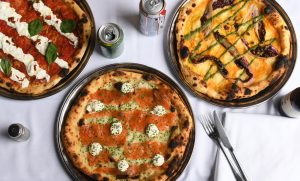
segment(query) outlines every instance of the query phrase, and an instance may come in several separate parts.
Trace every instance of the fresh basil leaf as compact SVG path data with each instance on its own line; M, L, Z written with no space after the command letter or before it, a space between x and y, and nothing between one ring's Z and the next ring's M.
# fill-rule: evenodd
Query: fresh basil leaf
M72 20L62 20L62 22L60 28L63 33L69 33L73 32L76 26L76 22Z
M48 63L49 64L50 64L54 62L58 55L57 56L58 52L57 54L57 48L54 44L50 42L48 45L47 50L46 48L46 53L45 57L46 55L46 59Z
M9 76L11 73L11 69L12 65L10 61L6 59L1 59L0 66L3 71L3 73L7 76Z
M36 20L31 21L28 26L28 29L30 36L34 36L38 34L42 31L43 27L43 26L42 22L38 19L34 19Z

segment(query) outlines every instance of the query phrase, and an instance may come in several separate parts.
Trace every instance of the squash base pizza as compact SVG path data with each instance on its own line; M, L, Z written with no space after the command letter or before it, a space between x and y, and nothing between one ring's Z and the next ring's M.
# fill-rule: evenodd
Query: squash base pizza
M176 24L176 43L178 59L180 70L185 80L192 89L213 99L229 101L253 97L274 83L282 77L293 60L291 60L291 33L284 19L274 7L264 0L190 0L181 7Z
M91 20L79 6L75 0L20 0L16 1L10 0L0 1L0 87L12 92L30 95L39 95L43 94L56 85L74 69L80 62L87 48L91 32Z
M62 129L62 138L64 150L75 167L85 174L97 180L116 180L120 179L133 180L166 180L180 172L181 166L185 161L185 156L190 144L189 144L194 126L193 119L184 101L178 93L154 74L142 73L125 69L113 69L97 77L87 84L73 104L68 113Z

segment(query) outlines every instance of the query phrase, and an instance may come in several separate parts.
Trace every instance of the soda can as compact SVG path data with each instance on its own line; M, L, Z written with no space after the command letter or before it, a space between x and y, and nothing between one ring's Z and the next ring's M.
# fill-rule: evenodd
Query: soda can
M139 25L140 27L140 31L144 34L148 36L158 35L163 29L165 20L166 11L165 7L166 5L165 0L141 0L140 2L139 13L139 17L140 21Z
M27 128L22 125L18 123L16 124L11 124L8 128L8 134L10 138L16 141L20 141L19 142L28 140L30 136L30 132Z
M123 30L117 25L113 23L109 23L103 25L99 28L97 33L98 41L102 55L108 58L114 58L119 57L122 53L124 49L124 42L123 44L124 35Z

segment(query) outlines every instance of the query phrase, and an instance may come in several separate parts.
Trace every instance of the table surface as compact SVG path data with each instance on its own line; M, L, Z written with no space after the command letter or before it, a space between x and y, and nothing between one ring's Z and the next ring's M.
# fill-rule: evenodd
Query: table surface
M39 100L29 101L18 101L0 97L0 181L42 180L71 180L61 163L56 151L55 140L55 131L56 115L62 101L73 85L84 76L102 66L114 63L130 62L144 64L162 71L169 76L176 82L178 82L168 66L167 47L167 30L175 9L181 2L180 0L167 0L167 19L164 32L158 36L151 37L143 36L138 30L138 9L139 0L129 0L125 2L124 0L88 0L94 16L97 27L105 23L112 22L116 23L123 28L125 35L125 51L121 56L113 60L104 58L96 47L94 52L85 68L76 80L62 91L50 97ZM212 179L216 148L204 132L198 120L196 118L196 140L193 154L187 167L178 180L199 180L204 181ZM299 86L300 67L297 64L294 71L290 79L278 95L266 102L254 107L242 109L233 109L216 107L195 97L184 89L193 109L195 116L214 110L263 114L278 114L275 105L280 96L285 94ZM11 124L16 122L21 123L30 129L31 133L31 137L29 141L20 143L7 139L7 127ZM297 0L278 0L279 4L284 8L289 15L293 23L296 30L296 34L300 34L300 30L299 15L300 5Z

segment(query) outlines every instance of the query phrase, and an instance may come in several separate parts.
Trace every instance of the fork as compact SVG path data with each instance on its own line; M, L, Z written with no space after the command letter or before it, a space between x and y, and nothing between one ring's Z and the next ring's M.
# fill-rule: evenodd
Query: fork
M229 160L230 156L225 150L226 149L225 147L220 141L219 135L211 118L207 115L200 115L200 121L204 129L207 134L217 145L221 150L225 156L226 160L227 160L234 175L237 181L247 181L247 178L243 177L244 173L243 175L242 171L238 169L238 167L235 163L235 162L230 159Z

